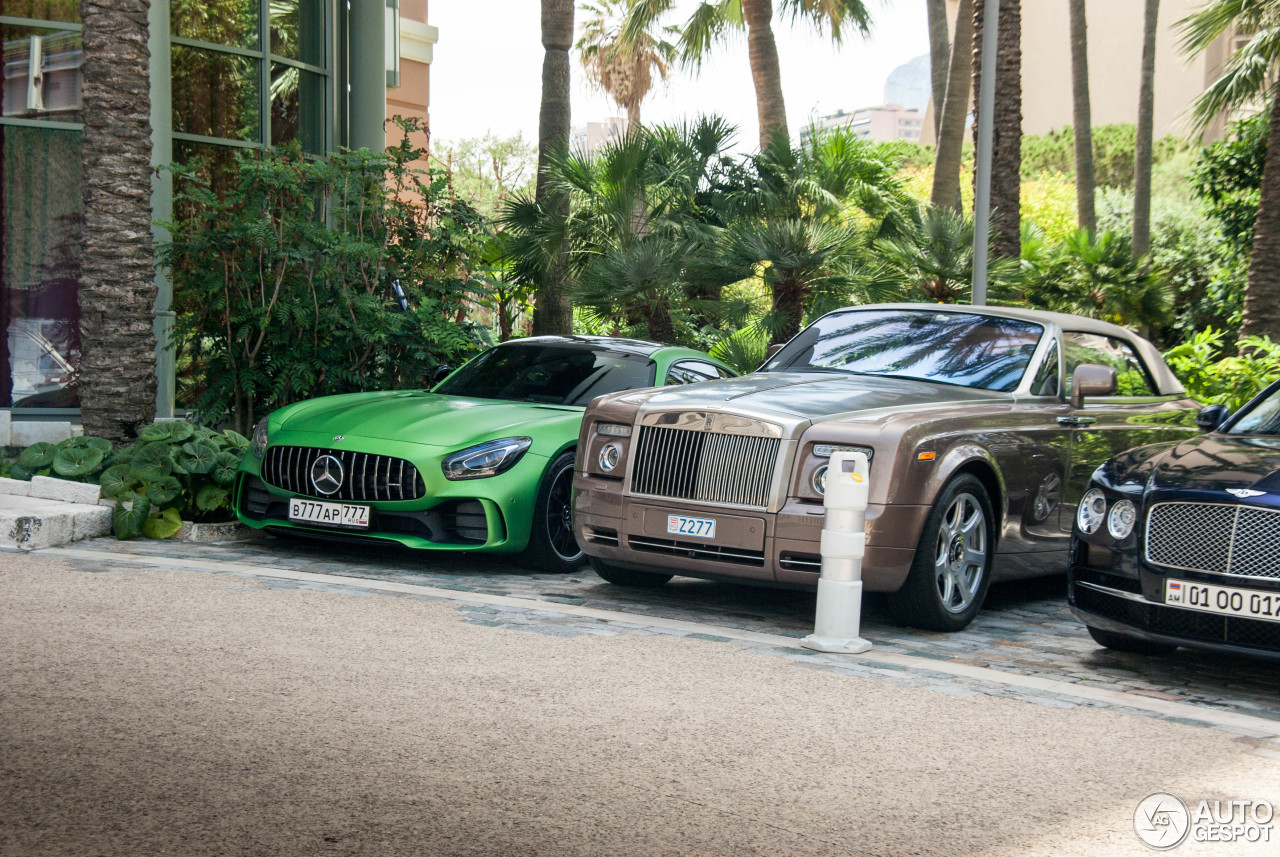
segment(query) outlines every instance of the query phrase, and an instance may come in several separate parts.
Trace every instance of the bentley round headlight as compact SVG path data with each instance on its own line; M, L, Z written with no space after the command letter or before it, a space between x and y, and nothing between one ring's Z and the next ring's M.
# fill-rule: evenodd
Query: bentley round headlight
M262 458L268 443L268 419L264 417L256 425L252 433L251 446L254 455L258 458Z
M1128 537L1133 531L1136 522L1137 512L1133 503L1126 499L1121 499L1113 505L1107 517L1108 531L1112 537L1119 541Z
M828 465L824 464L814 471L811 481L812 486L816 493L821 496L825 496L825 486L828 469Z
M621 450L617 444L613 443L606 443L600 451L598 458L598 463L601 470L607 473L613 471L617 466L620 460Z
M1077 512L1077 525L1082 532L1089 534L1096 532L1101 526L1106 515L1106 498L1103 492L1097 488L1091 488L1084 496L1080 502Z

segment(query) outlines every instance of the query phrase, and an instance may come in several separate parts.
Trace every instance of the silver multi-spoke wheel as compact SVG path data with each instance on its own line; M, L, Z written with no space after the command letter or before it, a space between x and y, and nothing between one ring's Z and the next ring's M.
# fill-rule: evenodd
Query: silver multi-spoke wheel
M950 613L959 614L968 610L980 590L988 559L987 523L982 504L975 495L966 492L954 496L944 512L937 532L934 555L934 577L941 606Z
M985 600L995 548L998 518L985 485L972 473L961 473L952 478L941 491L921 532L911 568L902 587L889 596L890 607L901 621L919 628L951 632L963 629L974 619Z

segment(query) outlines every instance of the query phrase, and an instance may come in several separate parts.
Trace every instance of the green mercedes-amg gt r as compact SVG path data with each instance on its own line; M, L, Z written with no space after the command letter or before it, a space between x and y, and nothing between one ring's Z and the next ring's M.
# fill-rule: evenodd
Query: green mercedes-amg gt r
M578 336L525 338L504 343L475 357L432 389L351 394L304 401L273 412L257 425L235 485L235 509L241 522L278 534L349 540L376 539L424 549L524 552L530 564L545 570L569 571L583 560L570 521L574 451L585 406L597 396L626 389L688 383L735 375L730 367L700 352L635 340Z

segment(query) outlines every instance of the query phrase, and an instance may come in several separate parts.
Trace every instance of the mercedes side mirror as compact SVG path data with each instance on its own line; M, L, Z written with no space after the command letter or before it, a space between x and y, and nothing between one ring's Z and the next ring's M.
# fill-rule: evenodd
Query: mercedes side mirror
M1072 381L1070 404L1075 408L1082 407L1085 397L1108 396L1113 395L1117 388L1117 376L1113 368L1096 364L1080 364L1075 369Z
M1203 432L1213 432L1229 417L1229 410L1225 405L1215 404L1206 407L1199 411L1196 417L1196 424Z
M448 376L453 371L451 367L445 364L442 364L429 371L427 378L428 382L427 386L433 387Z

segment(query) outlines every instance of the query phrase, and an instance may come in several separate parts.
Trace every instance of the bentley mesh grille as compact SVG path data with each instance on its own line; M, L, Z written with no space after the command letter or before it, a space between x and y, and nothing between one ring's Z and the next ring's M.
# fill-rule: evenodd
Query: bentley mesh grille
M781 443L778 438L737 435L642 425L637 446L631 488L633 494L759 507L767 507L770 488Z
M1248 506L1186 502L1168 502L1154 505L1147 519L1146 558L1153 564L1180 569L1259 578L1280 579L1280 511Z
M262 478L269 484L292 492L329 500L356 501L392 501L420 499L425 493L425 485L415 466L404 459L356 452L317 448L285 446L267 448L262 468ZM326 496L317 492L311 482L310 470L317 458L328 454L341 462L343 470L342 484L336 493Z

